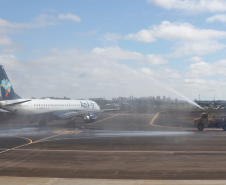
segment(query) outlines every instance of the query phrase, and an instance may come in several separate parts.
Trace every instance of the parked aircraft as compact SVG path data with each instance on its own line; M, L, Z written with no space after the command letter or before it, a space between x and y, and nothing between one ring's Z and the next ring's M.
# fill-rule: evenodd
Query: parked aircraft
M47 122L57 119L67 119L73 124L76 117L82 117L85 122L93 122L97 119L97 115L106 110L101 110L96 102L89 100L67 100L45 99L23 99L15 93L7 75L2 65L0 65L0 83L1 87L0 96L0 104L1 112L9 112L16 115L31 116L39 119L39 125L42 126L46 125Z

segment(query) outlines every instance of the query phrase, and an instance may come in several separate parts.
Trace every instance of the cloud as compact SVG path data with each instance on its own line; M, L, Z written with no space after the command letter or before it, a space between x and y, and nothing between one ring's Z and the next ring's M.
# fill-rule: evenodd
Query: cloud
M222 49L226 46L218 42L218 40L226 38L226 31L221 31L210 29L203 29L197 28L192 25L188 23L172 23L168 21L163 21L160 25L156 25L152 26L148 29L144 29L134 34L129 34L125 36L125 39L128 39L140 42L154 42L159 39L163 39L167 41L176 41L176 45L173 49L176 51L169 57L175 56L192 55L202 55L206 54L213 53Z
M214 68L213 65L210 64L202 61L203 62L194 63L196 64L191 64L189 68L188 67L189 71L189 76L194 77L205 77L214 75L216 73Z
M58 23L58 19L56 16L45 14L40 14L29 22L25 23L23 23L11 22L2 18L0 18L0 46L4 46L6 48L1 48L1 52L0 53L9 53L10 51L12 52L18 49L17 46L17 44L13 42L13 41L8 35L8 34L13 33L19 33L24 29L34 29L41 28L49 26L54 26L60 24ZM64 14L60 14L62 19L70 18L71 15L72 19L74 17L70 14L68 14L64 16Z
M33 96L37 98L45 96L53 96L62 97L66 96L74 99L79 98L102 97L108 98L122 96L155 96L160 95L160 96L172 94L171 90L167 91L164 85L173 87L180 92L192 97L194 97L203 92L210 89L210 85L215 88L219 85L225 84L222 79L217 81L204 79L214 74L215 75L219 73L224 77L224 72L226 69L226 61L222 60L210 64L203 61L191 64L186 75L186 79L183 81L184 75L177 70L162 66L148 67L141 66L137 68L127 65L122 61L131 58L139 61L139 59L145 56L138 53L124 50L120 48L95 48L89 52L83 52L74 48L66 50L62 50L55 48L47 52L45 56L39 58L26 61L18 60L14 55L6 55L0 54L0 59L6 70L16 92L24 98L29 98ZM118 57L114 57L115 52L122 52ZM207 94L212 96L213 91ZM177 95L172 96L177 97Z
M153 30L146 30L144 29L135 34L129 34L125 36L125 39L138 41L139 42L152 42L156 41L156 36L154 34Z
M122 38L123 37L119 34L115 33L107 33L101 36L101 40L105 43L111 43L116 44L118 40Z
M16 32L20 30L21 29L28 29L39 28L48 26L52 26L57 25L57 19L53 16L45 14L41 14L39 15L29 22L25 23L17 23L8 21L4 19L0 18L0 29L1 27L0 33L7 33Z
M140 60L138 59L142 58L142 54L141 54L137 52L133 52L124 50L118 47L110 47L106 48L94 48L92 51L92 53L99 54L97 55L102 56L106 58L118 60L118 59L127 60Z
M181 76L178 72L178 71L170 69L165 67L166 68L161 68L157 70L152 70L149 68L142 68L141 67L140 72L150 76L155 79L164 79L168 81L172 79L173 80L180 78L181 78Z
M82 52L76 49L60 50L55 48L42 57L25 61L18 60L15 56L0 54L0 60L4 61L3 64L9 75L15 91L24 98L50 96L56 96L60 97L67 96L73 98L77 98L104 97L108 98L122 96L128 96L132 95L137 96L165 95L165 91L152 80L151 76L145 73L139 68L133 68L133 66L122 61L120 60L137 60L138 63L144 56L138 53L124 50L117 48L95 48L89 52ZM166 83L172 79L177 79L175 75L176 72L168 68L162 68L158 71L157 69L153 70L155 75L159 73L160 81L164 79L164 83Z
M136 52L132 52L130 51L124 50L118 47L109 47L105 48L94 48L92 51L92 53L99 55L98 56L114 60L136 60L144 64L153 65L159 65L168 63L168 61L161 56L159 55L144 55L140 53Z
M154 4L165 9L169 9L169 10L173 9L182 10L189 12L225 12L226 10L226 4L225 0L147 0L148 3L153 4Z
M0 46L4 47L3 49L2 47L0 53L10 53L14 52L19 49L18 48L17 44L7 35L14 33L19 33L24 29L32 29L39 28L52 25L56 25L56 22L54 16L44 15L46 14L42 14L34 18L31 22L25 23L21 23L11 22L7 20L0 18Z
M219 97L217 98L222 99L225 97L226 85L226 73L225 75L226 67L226 60L222 60L210 63L208 63L202 60L202 61L195 63L191 64L187 69L188 71L186 75L185 74L184 84L184 88L185 92L190 92L193 97L198 96L198 94L201 94L202 99L213 99L214 96Z
M192 41L211 39L217 39L226 38L226 31L222 31L207 29L202 29L196 28L190 24L188 23L172 23L168 21L164 21L158 26L155 25L146 30L142 30L137 33L133 34L129 34L125 36L125 39L130 39L141 42L153 42L157 40L158 38L168 40L182 40L189 41L194 40Z
M204 55L214 53L225 48L226 46L226 45L222 44L217 41L213 40L206 40L204 41L184 42L178 42L174 48L174 52L168 55L168 57L180 57L188 55Z
M188 60L190 61L195 62L202 62L203 60L204 59L198 56L194 56L196 57L192 57Z
M29 70L29 67L23 62L25 61L20 60L17 58L16 57L16 56L12 54L8 54L0 53L0 57L1 65L2 65L7 68L5 69L8 70L11 72L14 72L11 74L23 72Z
M195 78L189 79L191 78L188 78L184 80L184 92L186 92L190 94L191 96L199 98L199 94L201 100L213 100L214 98L218 100L220 99L224 99L225 95L226 88L226 84L225 79L217 80L212 80Z
M0 32L2 32L2 29L6 29L9 32L15 32L15 29L21 29L25 28L29 29L40 28L48 26L54 26L59 24L59 19L64 20L71 20L76 22L80 22L82 20L77 16L69 13L67 14L59 14L58 16L46 14L41 14L36 17L29 22L25 23L19 23L11 22L7 20L0 18L0 28L1 28Z
M23 23L13 23L8 21L1 18L0 19L0 28L4 27L5 28L28 28L29 26L29 24Z
M193 84L198 85L207 83L206 82L206 80L202 79L186 79L184 80L185 84Z
M41 14L39 15L33 19L29 24L28 22L29 28L40 28L48 26L54 26L58 24L55 16L50 15L46 14Z
M59 14L58 17L59 19L70 20L76 22L81 22L81 18L79 16L69 13L65 14Z
M195 78L216 76L226 77L226 72L225 74L226 68L226 60L220 60L220 61L209 63L202 61L192 64L188 67L189 72L188 72L187 76Z
M0 35L0 46L10 46L14 45L14 43L8 36L4 35Z
M226 14L218 14L207 18L206 21L208 22L212 22L217 21L225 23L226 21Z
M151 54L153 55L149 55L143 56L144 57L140 60L145 64L154 65L166 64L169 62L165 59L160 55Z

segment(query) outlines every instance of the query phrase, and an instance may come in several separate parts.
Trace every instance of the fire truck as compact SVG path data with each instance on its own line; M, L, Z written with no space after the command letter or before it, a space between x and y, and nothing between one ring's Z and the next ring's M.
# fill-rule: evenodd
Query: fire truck
M204 113L202 113L200 118L195 119L194 121L194 125L199 131L203 131L205 127L206 128L222 128L225 132L226 130L226 116L215 116L215 114L206 112Z

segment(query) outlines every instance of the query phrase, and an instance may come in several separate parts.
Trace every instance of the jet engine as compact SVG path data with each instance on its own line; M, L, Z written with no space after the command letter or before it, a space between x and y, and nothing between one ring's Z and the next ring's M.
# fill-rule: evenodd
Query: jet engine
M83 117L84 121L84 122L88 123L96 121L97 117L95 114L88 114Z

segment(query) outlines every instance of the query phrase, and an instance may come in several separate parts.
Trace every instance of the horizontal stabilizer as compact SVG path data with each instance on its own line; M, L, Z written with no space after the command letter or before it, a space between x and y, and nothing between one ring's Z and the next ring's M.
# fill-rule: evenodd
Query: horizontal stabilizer
M9 111L2 109L0 109L0 112L3 113L11 113Z
M33 100L18 99L16 100L11 100L5 101L5 106L10 106L19 104L31 101Z

